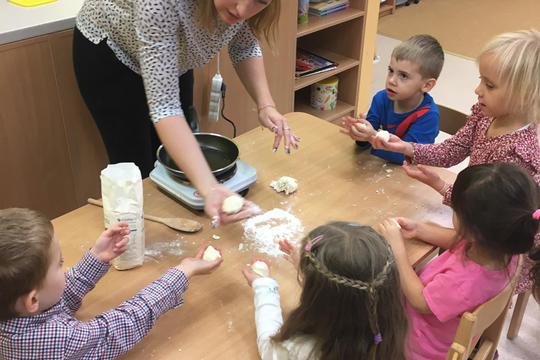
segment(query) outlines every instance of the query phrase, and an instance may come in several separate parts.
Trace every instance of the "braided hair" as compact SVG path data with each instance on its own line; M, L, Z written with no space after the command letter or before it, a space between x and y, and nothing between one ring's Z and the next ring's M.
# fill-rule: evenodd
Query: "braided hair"
M278 334L274 337L274 341L284 341L298 335L308 335L315 339L316 345L312 353L314 357L325 359L404 359L403 353L407 322L401 301L401 293L398 276L393 255L385 240L369 226L343 222L333 222L315 229L304 239L299 267L299 279L303 286L299 307L293 310Z

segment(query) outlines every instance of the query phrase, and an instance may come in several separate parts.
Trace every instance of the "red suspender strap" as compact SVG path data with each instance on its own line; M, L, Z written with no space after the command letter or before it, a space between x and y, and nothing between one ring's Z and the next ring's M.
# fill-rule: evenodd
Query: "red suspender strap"
M396 129L395 133L399 138L403 138L403 137L407 132L412 124L419 118L421 117L430 110L430 106L426 106L417 110L412 113L399 124Z

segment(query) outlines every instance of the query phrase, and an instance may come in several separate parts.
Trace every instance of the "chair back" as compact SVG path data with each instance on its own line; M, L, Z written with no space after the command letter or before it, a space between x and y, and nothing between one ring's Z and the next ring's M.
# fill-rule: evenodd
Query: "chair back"
M478 342L482 337L482 343L473 360L482 359L492 359L498 343L511 298L521 274L522 262L521 254L516 269L516 270L506 287L497 295L485 303L476 308L473 312L467 312L463 314L455 336L454 341L447 355L447 360L456 360L467 359Z

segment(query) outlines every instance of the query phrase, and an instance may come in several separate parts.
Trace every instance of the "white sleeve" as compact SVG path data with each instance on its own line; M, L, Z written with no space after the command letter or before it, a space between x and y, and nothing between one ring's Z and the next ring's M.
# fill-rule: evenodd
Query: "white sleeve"
M253 281L252 286L254 293L255 315L257 334L257 343L260 356L263 360L280 359L284 357L279 357L277 353L282 353L284 349L279 344L277 345L269 339L277 333L283 324L283 320L281 311L278 284L274 279L267 277L262 277Z

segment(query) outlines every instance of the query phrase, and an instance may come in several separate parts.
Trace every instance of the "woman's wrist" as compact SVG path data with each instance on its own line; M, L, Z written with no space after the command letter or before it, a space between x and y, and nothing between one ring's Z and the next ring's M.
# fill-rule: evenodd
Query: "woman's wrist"
M214 178L213 181L212 181L205 186L200 188L199 191L200 195L204 198L205 198L218 187L219 184Z
M263 110L268 108L272 108L276 109L276 107L274 103L268 103L258 106L258 113L259 113Z

